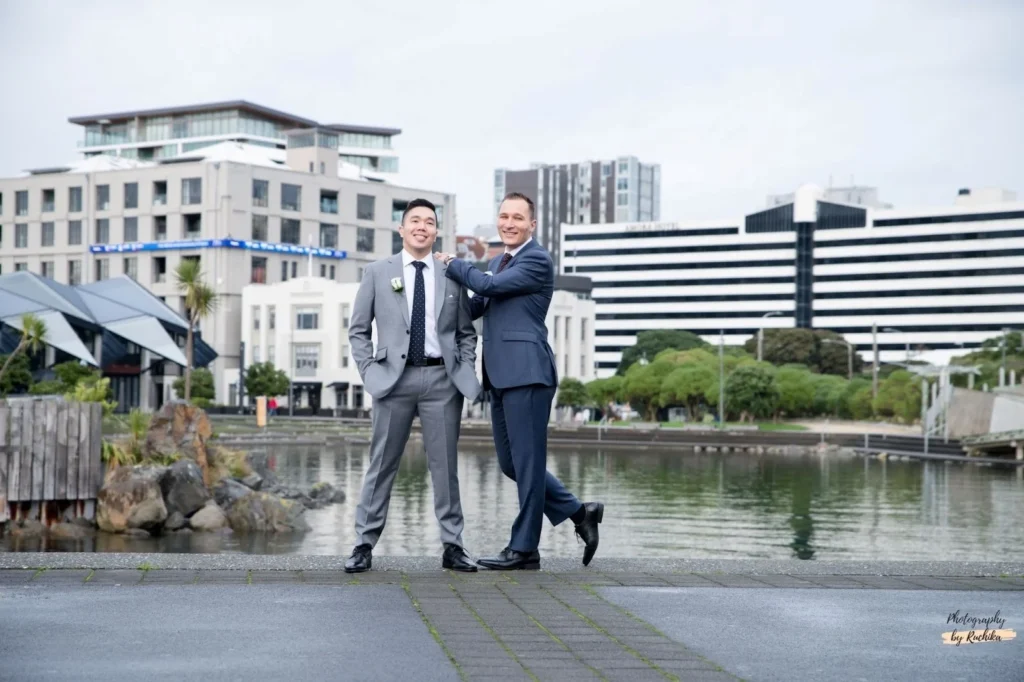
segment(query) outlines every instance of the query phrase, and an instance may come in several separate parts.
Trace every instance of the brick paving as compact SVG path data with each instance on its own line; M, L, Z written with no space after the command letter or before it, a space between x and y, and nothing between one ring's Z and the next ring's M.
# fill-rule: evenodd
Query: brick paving
M464 680L708 680L736 680L735 676L606 599L598 591L606 587L661 587L757 589L1024 591L1022 576L931 576L746 574L674 572L600 571L455 573L446 571L377 570L354 576L332 569L299 570L143 569L76 568L0 569L0 590L23 587L40 590L78 586L87 590L118 586L141 590L151 586L179 586L200 590L206 585L250 586L254 591L273 590L275 585L304 586L310 590L327 589L357 590L367 585L400 585L423 624Z

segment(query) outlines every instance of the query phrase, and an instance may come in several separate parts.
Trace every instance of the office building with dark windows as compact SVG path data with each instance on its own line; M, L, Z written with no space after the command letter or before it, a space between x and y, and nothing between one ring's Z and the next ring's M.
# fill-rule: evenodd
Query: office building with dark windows
M1008 329L1024 329L1024 206L1011 191L992 189L961 189L952 205L915 209L879 207L880 202L847 203L816 186L804 186L781 201L769 197L769 209L720 221L623 223L602 225L561 225L562 272L591 277L596 305L596 355L600 377L614 373L623 349L635 343L637 332L652 329L690 330L716 344L722 331L727 345L740 345L763 327L827 328L841 334L869 359L875 330L882 361L918 360L942 364Z
M504 196L512 191L522 193L535 200L537 225L534 237L551 252L558 268L560 233L560 225L566 224L623 223L660 220L660 164L642 164L636 157L627 156L608 160L561 164L532 164L528 170L497 169L494 175L494 200L496 213Z
M62 166L32 169L17 177L0 179L0 275L25 270L71 286L91 284L124 275L140 283L177 313L184 314L184 301L176 287L174 273L182 259L199 259L207 280L220 297L216 313L200 323L204 339L218 355L212 365L219 404L234 404L239 388L225 380L225 371L240 368L241 289L251 283L273 283L310 275L340 282L359 282L364 266L402 248L397 228L406 205L419 196L436 203L439 228L438 249L455 243L455 197L451 194L403 187L369 177L363 169L345 161L341 152L345 134L332 125L296 128L282 132L284 148L226 140L160 157L123 153L127 148L142 149L138 131L146 117L133 117L135 134L119 142L119 156L101 152ZM87 153L98 152L104 139L87 138ZM165 382L163 399L170 399L171 382ZM236 133L214 129L212 135Z

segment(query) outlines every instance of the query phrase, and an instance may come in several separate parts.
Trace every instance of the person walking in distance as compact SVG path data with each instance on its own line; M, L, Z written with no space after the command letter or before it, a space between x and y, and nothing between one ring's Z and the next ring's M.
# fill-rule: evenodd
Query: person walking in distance
M482 390L475 374L477 336L466 297L460 284L445 277L446 268L430 256L438 232L435 206L425 199L414 199L404 211L400 229L403 251L366 267L352 310L349 335L351 352L366 390L373 398L370 458L355 516L356 545L344 568L349 574L365 571L372 567L372 551L384 529L393 485L415 416L419 416L434 493L434 505L443 545L442 567L458 571L477 571L462 545L463 519L457 469L457 448L464 397L476 401ZM376 350L372 338L372 322L376 322Z
M510 192L501 203L498 218L499 233L506 250L490 262L487 274L479 271L470 263L448 254L434 254L447 268L447 277L475 293L470 306L474 319L483 316L483 382L491 397L492 427L497 456L503 473L517 483L520 511L512 526L510 543L495 557L477 559L480 565L492 569L539 569L540 563L539 543L544 515L555 526L570 518L584 544L583 564L588 566L597 550L605 506L599 502L581 503L546 467L548 420L557 385L557 372L545 322L553 293L554 269L550 254L531 237L536 227L534 202L524 194Z

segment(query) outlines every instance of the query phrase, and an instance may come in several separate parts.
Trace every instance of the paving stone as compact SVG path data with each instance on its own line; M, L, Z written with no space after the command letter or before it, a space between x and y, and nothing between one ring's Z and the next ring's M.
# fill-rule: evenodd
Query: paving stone
M199 571L174 570L152 570L143 572L140 585L193 585L196 581Z
M94 586L103 586L118 585L133 586L139 584L142 578L142 571L137 570L119 569L102 569L94 572L92 576L87 582L83 579L83 584Z
M50 569L41 572L36 575L36 570L29 573L28 580L36 584L57 584L80 583L84 581L85 577L89 574L89 570ZM0 570L0 574L4 573Z

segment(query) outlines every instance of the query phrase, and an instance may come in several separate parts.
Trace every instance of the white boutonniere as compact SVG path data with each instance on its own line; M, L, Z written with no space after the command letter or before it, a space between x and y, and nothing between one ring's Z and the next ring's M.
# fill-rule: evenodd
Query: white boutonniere
M493 272L488 270L487 272L486 270L484 274L488 276L493 276Z
M394 292L402 292L404 288L403 280L399 277L391 279L391 285Z

